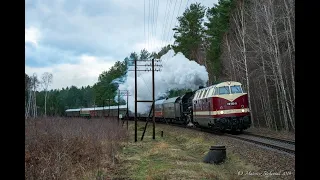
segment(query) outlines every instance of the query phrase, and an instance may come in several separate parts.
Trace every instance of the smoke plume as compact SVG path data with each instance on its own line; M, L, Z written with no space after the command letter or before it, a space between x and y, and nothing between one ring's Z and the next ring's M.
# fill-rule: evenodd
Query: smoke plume
M189 60L180 52L175 55L175 51L171 50L164 55L160 58L161 62L154 63L159 64L163 65L154 69L161 69L161 71L155 71L155 99L166 96L169 90L174 89L191 89L193 90L198 89L199 86L204 86L208 80L208 73L205 67L200 65L194 61ZM152 100L152 72L137 71L137 100ZM120 78L125 81L116 81L119 85L119 90L129 90L129 100L128 105L130 111L134 112L135 109L134 104L134 97L135 93L134 90L135 84L134 71L128 71L125 77ZM142 103L138 102L138 113L142 113L149 112L151 103ZM151 69L151 67L138 66L137 68L138 70ZM138 62L137 65L144 65L146 62ZM129 70L134 70L134 66L129 66ZM151 61L146 63L151 65ZM123 98L126 102L126 97L122 97Z

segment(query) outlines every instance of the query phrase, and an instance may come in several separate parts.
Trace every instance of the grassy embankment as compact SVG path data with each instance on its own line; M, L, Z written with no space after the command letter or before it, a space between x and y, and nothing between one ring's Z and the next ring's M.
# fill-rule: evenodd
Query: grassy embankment
M129 129L129 142L125 144L118 157L120 161L120 168L116 176L113 177L128 179L229 179L256 179L260 177L241 176L237 175L239 171L246 172L257 172L258 168L245 162L235 155L229 152L227 146L227 159L223 164L217 165L207 164L202 162L209 149L212 145L216 145L215 140L218 136L209 135L202 132L159 124L156 125L156 139L152 140L152 124L149 124L143 141L140 140L143 130L144 124L140 122L138 126L138 142L134 143L134 124L130 122ZM164 133L164 137L160 136L162 130Z

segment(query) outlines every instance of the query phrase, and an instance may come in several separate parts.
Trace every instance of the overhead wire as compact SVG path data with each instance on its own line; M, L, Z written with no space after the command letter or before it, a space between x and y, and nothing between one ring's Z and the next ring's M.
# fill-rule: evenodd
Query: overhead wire
M159 7L159 0L158 2L154 2L152 6L152 14L151 11L151 5L150 0L149 1L148 17L147 19L148 23L147 42L147 48L150 49L154 48L157 49L154 44L155 44L155 40L154 37L156 34L157 26L157 19L156 21L158 15L158 9L157 11L155 16L154 12L155 6L157 6L157 10ZM174 11L177 3L177 0L175 2L174 8L173 9L170 24L169 21L171 13L171 5L172 1L167 0L166 8L164 18L164 22L161 36L160 43L162 46L157 47L160 48L166 43L169 38L170 30L174 15ZM147 87L150 93L152 93L151 92L146 82L141 73L139 73L139 78L140 76ZM182 4L182 0L180 2L180 3L176 19L175 24L177 23L177 18L180 12L181 4ZM144 35L145 33L145 0L144 1ZM190 0L188 0L186 4L185 10L186 9L187 9L189 1ZM169 24L169 29L167 32L166 30L168 26ZM167 61L168 58L167 58L163 61ZM171 41L173 36L173 34L170 40Z
M164 21L162 33L161 38L162 40L161 43L163 47L165 44L164 40L167 24L169 18L166 16L170 16L170 12L169 14L171 7L171 2L173 2L168 0L169 2L168 8L169 6L168 12L167 10L164 18Z
M188 5L189 1L190 0L188 0L185 7L185 11L187 9L189 4ZM170 58L168 57L164 59L163 62L163 63L168 62L166 61ZM177 23L178 19L179 11L176 18L176 20L175 25ZM173 34L171 38L170 37L170 42L174 34L174 31ZM181 2L182 2L181 0L180 5L181 7ZM179 8L180 11L180 7ZM170 31L169 30L169 32L170 32Z
M147 31L148 38L147 47L144 49L150 49L150 43L152 46L152 31L153 27L152 26L154 22L153 23L154 12L152 12L151 14L151 6L150 8L151 3L149 2L152 0L149 0L148 19L147 17L148 21L148 33ZM143 81L149 92L151 95L151 91L145 80L142 75L144 75L139 71L137 72ZM155 3L153 3L153 11L154 11L154 7ZM145 0L144 2L144 8L145 6ZM137 70L139 70L138 67ZM151 29L150 27L151 25ZM151 35L151 39L150 37ZM151 44L150 42L151 40ZM137 60L136 62L138 62ZM137 64L138 66L138 63Z
M172 28L171 26L173 18L174 18L174 14L176 7L177 1L179 0L175 0L175 3L172 15L170 23L169 22L169 27L165 37L165 41L167 41L168 37L167 39L168 35L169 37L170 31ZM182 0L181 1L182 3Z

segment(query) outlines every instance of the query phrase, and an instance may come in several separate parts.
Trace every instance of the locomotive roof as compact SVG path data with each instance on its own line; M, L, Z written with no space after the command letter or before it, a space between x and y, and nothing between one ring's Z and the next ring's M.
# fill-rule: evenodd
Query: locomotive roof
M201 93L200 96L202 97L198 97L196 94L193 99L195 100L197 99L201 99L215 96L213 95L214 91L214 88L219 87L227 86L242 85L240 82L232 81L225 81L227 82L222 82L208 87L197 90L196 93ZM200 92L205 92L203 91L207 91L207 93L205 95Z
M91 108L87 108L71 109L67 109L66 112L74 112L82 110L83 111L99 110L104 110L102 109L107 110L109 109L109 106L104 106L106 107L99 107ZM125 105L121 105L120 104L119 109L125 109L128 107ZM118 106L110 106L110 109L118 109Z
M225 81L227 82L222 82L218 84L212 85L216 87L228 86L237 85L243 85L239 82L233 81ZM209 88L213 86L211 86L207 87Z
M161 104L167 99L163 99L155 101L155 105L160 104Z
M170 98L164 101L163 104L170 103L174 103L181 97L179 96L171 98Z
M200 91L209 89L217 87L229 86L238 85L243 85L239 82L233 81L225 81L227 82L223 82L216 84L206 87L199 89L196 91Z

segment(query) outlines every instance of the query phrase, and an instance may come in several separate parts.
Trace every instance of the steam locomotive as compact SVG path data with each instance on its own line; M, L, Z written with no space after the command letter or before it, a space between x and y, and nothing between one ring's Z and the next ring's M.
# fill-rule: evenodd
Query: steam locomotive
M165 99L157 100L155 103L155 120L170 123L175 123L189 125L193 125L199 127L209 128L215 130L223 131L228 130L241 132L251 126L251 119L248 98L248 94L243 91L241 83L233 81L227 81L207 87L202 87L195 91L185 93L184 95ZM107 108L96 107L95 109L91 108L82 109L66 110L67 116L81 116L81 113L85 111L87 116L111 116L117 116L118 111L117 107ZM122 117L127 116L127 118L133 119L134 114L131 112L126 112L126 106L120 106L119 113ZM138 115L139 118L147 118L152 112Z

